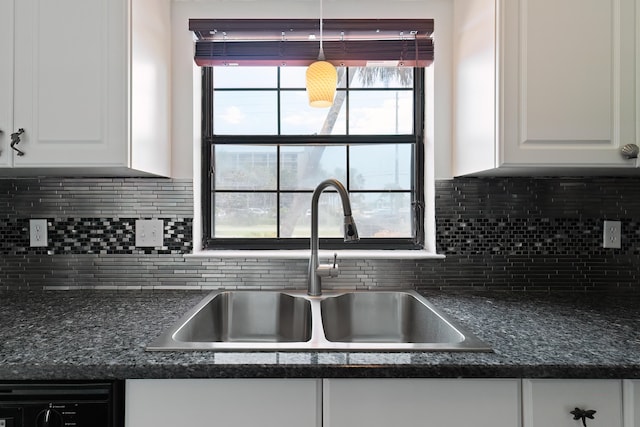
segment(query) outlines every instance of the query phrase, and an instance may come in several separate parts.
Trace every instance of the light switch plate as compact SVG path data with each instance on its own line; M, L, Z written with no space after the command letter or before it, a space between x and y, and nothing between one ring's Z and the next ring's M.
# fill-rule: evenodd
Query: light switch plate
M135 237L135 247L162 247L164 238L164 225L163 220L136 220Z
M48 247L47 219L30 219L30 225L29 229L30 239L30 247Z

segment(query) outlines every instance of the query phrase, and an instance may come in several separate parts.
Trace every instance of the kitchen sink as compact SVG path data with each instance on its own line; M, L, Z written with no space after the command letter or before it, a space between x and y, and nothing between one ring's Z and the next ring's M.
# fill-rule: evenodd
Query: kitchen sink
M326 351L491 351L490 347L436 308L416 291L325 291L319 296L310 296L304 291L284 291L213 291L146 348L151 351L174 350L299 351L303 350Z

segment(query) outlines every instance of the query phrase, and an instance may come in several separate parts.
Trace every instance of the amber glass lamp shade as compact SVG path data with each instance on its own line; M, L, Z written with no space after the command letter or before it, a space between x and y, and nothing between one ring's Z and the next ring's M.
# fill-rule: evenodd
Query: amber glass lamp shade
M334 66L330 63L326 61L316 61L309 66L306 72L306 87L309 100L309 105L313 107L322 108L330 107L333 103L337 84L337 72Z

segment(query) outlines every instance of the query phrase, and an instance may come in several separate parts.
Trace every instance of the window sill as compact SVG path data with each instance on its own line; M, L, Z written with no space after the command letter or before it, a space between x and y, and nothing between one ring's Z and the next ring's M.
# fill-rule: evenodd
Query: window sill
M360 259L364 260L381 259L444 259L445 255L438 254L424 250L319 250L319 258L332 258L335 252L339 259ZM236 258L269 259L309 259L310 254L310 250L206 250L183 255L188 258Z

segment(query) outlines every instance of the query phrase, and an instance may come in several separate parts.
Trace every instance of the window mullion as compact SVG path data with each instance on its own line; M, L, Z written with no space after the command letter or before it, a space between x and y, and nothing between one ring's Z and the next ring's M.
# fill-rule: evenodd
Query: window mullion
M281 230L281 191L280 193L281 185L280 181L281 173L281 145L278 143L276 150L276 208L276 236L279 240L281 236L280 232ZM277 78L277 111L278 109L277 118L277 131L279 137L282 132L282 120L281 97L281 69L278 67Z
M214 147L212 143L213 129L213 69L209 68L203 68L201 72L202 90L201 100L202 106L201 129L201 137L202 141L201 152L201 213L203 220L202 246L206 248L210 239L213 237L213 228L215 224L213 204L215 201L215 196L212 190L212 185L213 177L212 170L215 163L212 152Z
M282 146L278 145L276 159L277 163L276 168L276 218L276 234L277 238L281 237L280 230L281 232L281 193L281 166L282 162L281 153L281 147Z

